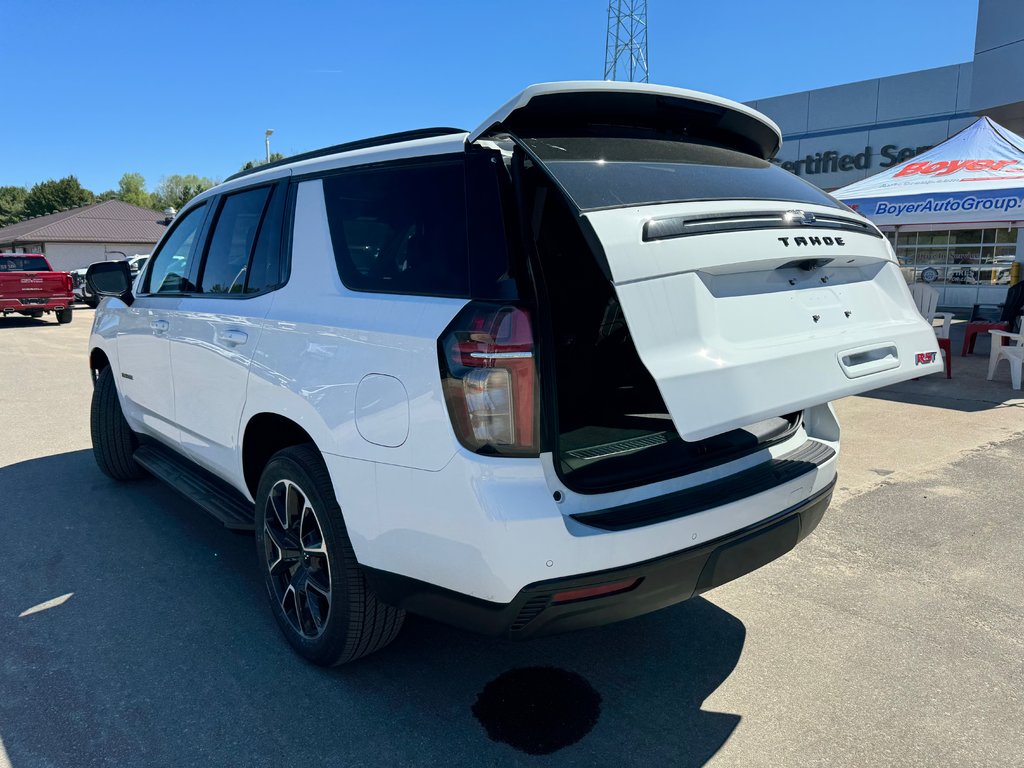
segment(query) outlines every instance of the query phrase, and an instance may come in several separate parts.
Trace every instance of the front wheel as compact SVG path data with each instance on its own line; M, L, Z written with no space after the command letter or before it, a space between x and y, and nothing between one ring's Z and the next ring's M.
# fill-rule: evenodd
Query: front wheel
M55 313L58 324L67 324L71 322L73 316L71 307L67 307L66 309L60 310L56 310Z
M138 437L125 420L119 401L112 369L108 366L98 374L92 398L90 426L94 457L101 471L114 480L127 481L146 477L146 471L135 462L133 456L138 444Z
M403 610L381 603L367 585L352 548L326 465L315 447L303 444L275 453L262 475L256 498L257 552L272 612L287 640L299 654L318 665L329 666L350 662L384 647L396 637L404 620Z

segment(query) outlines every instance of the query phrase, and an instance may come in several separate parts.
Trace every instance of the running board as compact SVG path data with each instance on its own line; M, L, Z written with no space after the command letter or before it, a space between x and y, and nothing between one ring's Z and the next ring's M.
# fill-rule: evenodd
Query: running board
M173 451L158 444L148 443L139 447L134 454L135 461L157 478L166 483L231 530L251 531L255 529L253 505L249 503L233 488L204 470L196 466Z

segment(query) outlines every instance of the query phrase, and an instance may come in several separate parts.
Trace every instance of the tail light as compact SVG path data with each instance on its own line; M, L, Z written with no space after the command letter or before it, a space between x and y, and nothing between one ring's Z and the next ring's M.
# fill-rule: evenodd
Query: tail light
M537 456L539 429L538 418L536 368L532 330L528 311L516 306L478 302L472 302L461 311L438 340L442 382L446 403L455 433L464 446L477 453L525 456Z
M64 275L66 283L66 290L69 294L73 292L74 286L74 281L70 273Z

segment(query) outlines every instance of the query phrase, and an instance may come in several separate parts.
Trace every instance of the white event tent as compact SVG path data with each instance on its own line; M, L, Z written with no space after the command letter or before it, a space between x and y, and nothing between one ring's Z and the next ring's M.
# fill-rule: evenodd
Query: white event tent
M833 195L880 226L893 243L908 281L922 281L935 284L941 291L940 303L955 306L1002 302L1010 279L1010 265L1024 256L1024 139L984 116L971 125L930 150L872 176L834 191Z

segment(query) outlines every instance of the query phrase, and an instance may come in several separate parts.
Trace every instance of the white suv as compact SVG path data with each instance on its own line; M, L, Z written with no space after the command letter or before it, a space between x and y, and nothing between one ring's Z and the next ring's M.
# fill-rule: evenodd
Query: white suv
M624 619L676 603L757 568L791 549L817 526L835 485L839 429L829 400L939 370L935 335L917 312L887 242L869 221L771 162L782 138L772 121L740 104L696 92L659 86L584 81L530 86L473 132L435 128L340 145L248 171L197 197L177 216L133 289L123 263L95 264L88 278L101 303L89 343L95 383L91 432L99 468L117 480L155 474L232 528L253 530L271 607L287 639L302 655L320 664L342 663L378 649L396 636L406 610L495 635L524 638Z

